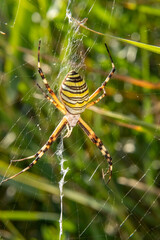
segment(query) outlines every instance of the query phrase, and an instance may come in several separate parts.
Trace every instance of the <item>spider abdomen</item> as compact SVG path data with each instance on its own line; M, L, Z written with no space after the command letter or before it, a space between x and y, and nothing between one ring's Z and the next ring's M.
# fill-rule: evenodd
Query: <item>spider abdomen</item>
M63 81L60 90L60 96L63 103L67 111L71 114L76 115L81 113L84 111L89 98L89 93L87 85L84 79L76 72L72 70L72 71L69 72Z

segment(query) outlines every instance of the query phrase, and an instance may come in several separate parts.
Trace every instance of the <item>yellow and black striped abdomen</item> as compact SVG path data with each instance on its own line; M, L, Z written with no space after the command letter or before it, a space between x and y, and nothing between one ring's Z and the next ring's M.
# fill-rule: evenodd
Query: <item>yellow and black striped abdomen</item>
M69 113L74 115L82 113L84 111L89 98L89 94L87 85L85 81L79 74L72 70L72 71L69 72L63 81L60 90L60 96L63 103L66 109Z

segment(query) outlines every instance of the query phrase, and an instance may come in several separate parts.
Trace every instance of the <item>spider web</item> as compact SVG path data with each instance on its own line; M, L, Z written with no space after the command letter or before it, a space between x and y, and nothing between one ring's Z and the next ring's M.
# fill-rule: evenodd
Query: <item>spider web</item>
M101 170L106 164L97 149L84 135L78 128L74 129L70 138L63 139L65 131L46 154L34 167L31 171L8 183L0 186L1 190L0 235L2 239L10 239L14 236L24 239L29 235L30 228L33 232L32 237L40 230L40 238L45 239L73 239L159 239L159 220L158 211L160 191L159 186L159 106L158 102L159 94L157 88L153 91L147 88L142 90L133 86L127 81L122 85L120 81L111 80L107 86L108 99L104 99L99 105L84 113L83 117L101 139L110 151L113 159L113 175L110 185L106 186L101 177ZM46 23L45 19L55 20L55 25L59 30L58 35L53 26L53 31L50 37L40 34L42 40L41 53L41 62L43 70L51 87L57 93L62 80L69 70L74 69L84 75L91 93L104 81L106 74L111 68L104 46L104 41L108 42L117 70L117 74L130 76L132 65L134 65L134 74L137 78L148 79L147 73L140 74L136 67L139 63L139 50L131 45L122 45L116 40L105 39L95 34L84 31L73 21L72 16L85 25L100 32L111 32L118 35L115 20L118 15L125 16L127 10L133 6L126 7L127 3L121 4L114 0L105 2L101 5L100 1L85 1L79 2L70 0L65 7L65 13L61 25L56 18L60 11L64 11L60 6L60 2L56 1L49 5L46 16L42 18L42 13L37 6L37 1L31 3L27 0L25 8L32 10L32 22L44 28ZM0 82L7 97L6 106L6 114L10 119L4 118L5 107L1 105L2 109L1 160L0 171L1 177L13 175L15 171L28 165L29 161L14 164L15 169L9 163L9 159L15 159L32 155L42 147L62 117L52 105L44 99L36 86L36 81L45 89L37 73L37 52L38 36L35 42L35 52L28 50L32 47L27 36L22 32L17 36L25 45L17 50L25 55L22 63L17 61L13 66L9 61L7 70L1 75ZM1 13L0 32L7 34L11 31L17 33L18 17L24 9L23 3L19 0L14 7L11 21ZM139 119L140 117L147 123L152 123L152 131L146 128L131 121L126 123L99 113L104 109L119 113L129 117ZM12 220L11 213L7 216L7 210L16 214L17 210L28 212L28 219L22 214L18 220L22 222L19 228ZM158 58L154 57L155 67L150 66L151 72L153 67L153 82L157 82L158 66ZM128 36L137 41L141 35L134 30L128 30ZM142 35L152 32L155 38L158 31L145 27L141 27ZM41 217L35 217L36 223L32 225L32 212L39 212L47 213ZM7 4L3 1L0 7L4 13ZM6 49L3 39L1 44L3 56ZM13 49L6 57L10 58L16 53ZM19 97L15 97L16 93L12 90L17 88ZM147 66L145 52L142 59ZM29 69L29 74L25 73L24 68ZM34 35L40 30L37 26ZM124 27L126 19L122 17ZM153 105L146 99L150 98ZM42 221L39 228L38 220ZM12 111L18 111L17 116ZM1 94L3 103L5 98ZM0 65L3 73L3 64ZM134 101L133 105L127 103ZM0 38L5 38L1 33ZM13 220L17 219L15 214ZM125 61L130 63L125 65ZM92 59L93 54L95 63Z

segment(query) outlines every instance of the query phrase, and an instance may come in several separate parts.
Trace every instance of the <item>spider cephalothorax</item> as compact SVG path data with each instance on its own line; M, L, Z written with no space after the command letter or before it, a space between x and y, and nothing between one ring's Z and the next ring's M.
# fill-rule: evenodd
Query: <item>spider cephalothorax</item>
M108 182L110 181L112 173L112 159L108 151L103 144L101 140L97 137L93 131L79 115L87 108L97 103L105 96L106 96L105 87L108 82L114 73L115 71L115 67L110 53L106 44L105 45L111 61L112 65L112 69L111 71L102 84L90 97L87 85L85 81L77 72L73 70L68 73L62 83L60 89L60 94L61 102L57 97L53 91L50 87L43 73L40 63L40 47L41 41L39 41L38 54L38 71L48 92L50 93L51 97L50 97L43 91L41 87L37 84L46 98L62 112L64 116L59 124L53 132L44 146L35 154L31 156L22 159L14 160L10 160L13 162L22 161L28 159L35 158L27 167L18 173L12 176L2 180L2 183L11 179L26 171L32 167L43 155L50 147L52 143L56 140L59 135L66 126L69 133L64 136L70 136L73 127L78 124L86 134L89 138L100 150L102 154L105 158L109 165L109 169L105 174L103 171L103 178L107 173L111 174L109 176ZM93 100L103 89L103 94L93 101Z

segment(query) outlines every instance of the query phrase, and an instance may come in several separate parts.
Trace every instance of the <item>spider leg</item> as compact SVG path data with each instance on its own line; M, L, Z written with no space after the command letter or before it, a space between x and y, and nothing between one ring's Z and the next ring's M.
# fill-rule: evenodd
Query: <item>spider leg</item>
M101 96L94 101L91 102L87 104L86 108L88 108L97 103L104 97L106 96L106 92L104 88L103 87L103 92L104 92Z
M50 87L48 83L46 78L45 77L42 69L40 63L40 50L41 40L39 40L38 51L38 71L41 77L46 88L51 95L53 97L54 101L53 104L61 111L62 109L65 110L64 106L62 104L58 99L54 92L53 91ZM54 104L55 101L56 104Z
M20 159L15 159L17 160L14 159L10 161L10 163L14 162L18 162L26 160L31 159L35 157L35 155L34 155Z
M60 107L62 106L58 106L58 104L51 98L47 95L38 83L37 84L37 85L46 99L48 100L54 105L64 114L65 114L65 112L63 108Z
M16 160L12 160L15 161L21 161L35 157L34 158L36 159L34 160L25 168L21 171L14 175L3 180L2 180L1 184L2 183L14 178L22 173L23 173L35 165L38 161L50 147L51 145L57 138L68 122L66 118L64 116L63 118L59 124L51 135L46 143L35 155L22 159Z
M111 61L112 65L112 69L107 77L100 87L89 97L88 103L86 107L87 108L88 108L93 105L99 102L102 98L106 96L105 87L106 85L109 81L113 75L115 71L115 66L112 58L107 45L105 42L105 46L109 55L109 57ZM103 89L103 94L97 99L95 101L91 101L102 91Z
M79 118L78 125L79 123L79 125L89 138L100 150L102 154L106 159L109 165L108 171L105 174L102 169L102 175L104 179L106 175L107 174L109 173L109 178L107 182L108 184L111 179L112 175L112 159L108 151L103 144L101 140L97 137L93 131L85 122L82 118Z
M66 138L70 137L71 133L72 133L73 127L72 127L68 124L66 124L67 132L65 136L62 138Z

